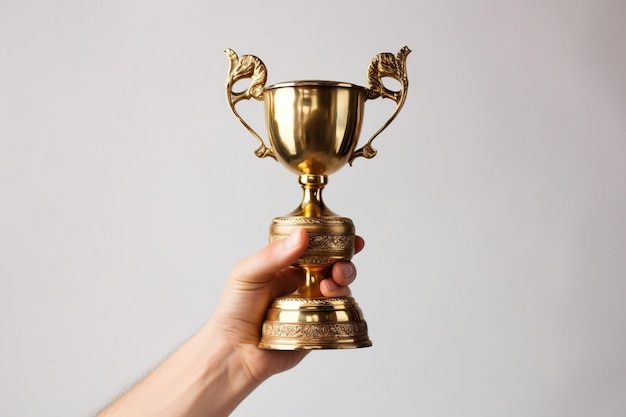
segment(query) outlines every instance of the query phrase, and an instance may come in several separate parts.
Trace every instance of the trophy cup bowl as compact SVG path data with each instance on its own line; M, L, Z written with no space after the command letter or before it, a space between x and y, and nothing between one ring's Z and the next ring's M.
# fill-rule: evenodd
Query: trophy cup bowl
M356 146L362 123L364 106L368 89L352 84L324 81L299 81L295 82L277 84L266 88L264 94L266 121L271 147L277 160L293 172L300 175L322 175L327 176L337 171L348 162Z
M287 215L274 218L269 229L269 241L287 238L296 228L304 228L309 235L309 247L295 264L303 272L303 283L295 293L275 299L269 308L261 332L260 348L275 350L299 350L356 348L372 346L361 310L353 297L324 297L319 290L320 281L330 276L333 264L339 261L349 261L354 254L355 228L351 219L337 215L326 206L322 198L322 192L328 181L328 176L359 157L372 158L378 153L371 145L374 138L392 122L404 103L408 87L405 64L409 49L405 46L397 54L381 53L372 59L367 72L369 88L343 82L312 80L279 83L266 87L267 71L262 61L253 55L245 55L240 58L229 48L225 52L230 61L226 90L228 103L237 118L260 143L254 154L261 158L268 157L274 158L298 177L303 193L300 205ZM361 148L357 149L366 100L380 98L390 98L396 102L396 109L387 121ZM252 99L264 101L269 147L257 132L246 123L236 110L237 102ZM395 78L402 85L399 91L390 90L383 85L383 77ZM244 91L234 92L233 87L236 81L251 78L250 86Z

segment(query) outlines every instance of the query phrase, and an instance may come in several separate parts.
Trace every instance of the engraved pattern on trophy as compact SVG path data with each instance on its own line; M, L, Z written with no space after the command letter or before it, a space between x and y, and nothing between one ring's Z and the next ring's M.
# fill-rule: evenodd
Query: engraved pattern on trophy
M309 249L326 249L343 250L352 248L354 245L354 236L348 235L317 235L309 234ZM272 242L286 238L287 236L271 234L268 241Z
M309 246L311 248L324 248L341 249L345 249L349 248L354 245L354 238L351 236L341 235L337 236L331 235L324 235L322 236L310 235Z
M340 260L345 261L349 261L350 259L346 257L340 258L331 258L327 256L324 256L317 258L312 255L305 255L298 259L295 264L303 267L310 266L331 266L335 263Z
M244 55L240 58L232 49L226 49L225 52L229 60L229 67L226 88L227 99L232 111L240 122L256 137L259 142L259 146L254 152L256 156L260 158L269 157L276 159L271 148L267 147L260 136L239 114L234 107L239 101L253 98L262 102L264 89L267 79L267 70L264 64L258 57L251 55ZM251 84L247 89L239 92L234 92L233 88L236 82L247 78L251 78Z
M323 265L331 265L339 261L349 261L354 254L355 236L354 223L348 218L327 214L322 217L305 217L300 214L296 213L291 216L274 218L270 227L269 238L271 242L285 238L297 227L303 227L309 232L309 245L306 253L297 260L296 264L306 268L306 265L318 266Z
M382 53L373 58L368 68L367 73L368 82L370 87L368 91L368 99L385 98L392 99L396 104L396 108L392 115L385 123L382 127L377 130L364 146L354 152L349 160L350 166L356 158L361 157L370 159L377 155L377 150L373 148L371 144L376 137L392 122L401 109L405 101L408 90L408 79L406 69L406 60L408 55L411 51L406 45L395 55L388 52ZM397 91L390 90L384 86L384 78L393 78L401 84L401 89Z
M312 338L316 339L323 338L337 339L344 338L351 340L357 337L367 336L367 326L365 322L358 322L354 323L349 323L317 324L309 325L274 323L265 323L263 326L263 332L269 337L302 338Z
M338 217L301 217L297 218L291 217L279 217L274 219L274 223L277 224L281 223L288 224L313 225L342 225L346 223L346 219Z
M307 299L299 298L291 298L288 296L284 297L281 297L281 303L297 303L302 306L331 306L336 303L342 303L346 304L351 301L351 297L338 297L316 298L311 298Z

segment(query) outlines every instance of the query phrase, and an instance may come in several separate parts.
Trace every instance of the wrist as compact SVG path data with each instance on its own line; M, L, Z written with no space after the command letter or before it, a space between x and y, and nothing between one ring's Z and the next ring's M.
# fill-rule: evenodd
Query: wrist
M235 409L238 404L266 379L253 374L246 365L245 355L240 347L228 340L224 331L212 319L196 335L198 348L201 353L201 358L198 364L202 371L199 383L202 388L202 397L206 399L208 416L227 416Z

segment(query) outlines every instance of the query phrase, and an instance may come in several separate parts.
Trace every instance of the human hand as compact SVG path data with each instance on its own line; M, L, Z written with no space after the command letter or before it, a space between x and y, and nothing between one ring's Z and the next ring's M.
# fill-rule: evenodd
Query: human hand
M306 355L306 351L276 351L264 350L257 347L260 337L260 330L267 309L275 298L288 294L296 290L303 278L302 271L291 266L308 248L308 235L304 229L299 229L286 239L272 243L254 255L242 261L233 268L215 313L206 325L171 355L145 378L101 412L98 417L122 417L140 415L146 417L154 417L166 415L176 417L203 415L209 417L226 417L253 390L269 376L293 367ZM350 261L333 264L332 277L321 281L320 290L324 296L348 296L350 292L348 285L356 278L356 270ZM355 252L359 252L364 246L364 240L357 236L355 240Z
M270 244L254 255L242 261L233 268L219 304L211 322L224 337L226 341L237 354L242 366L248 371L250 377L258 383L275 374L291 368L301 361L308 352L298 351L278 351L262 350L257 347L260 337L259 332L267 310L274 299L288 294L296 290L303 279L302 271L291 266L308 248L308 235L304 229L298 229L287 238ZM320 285L321 293L327 297L350 296L349 286L356 277L356 270L352 262L339 262L333 265L332 277L323 280ZM358 253L364 246L364 240L356 235L354 252Z

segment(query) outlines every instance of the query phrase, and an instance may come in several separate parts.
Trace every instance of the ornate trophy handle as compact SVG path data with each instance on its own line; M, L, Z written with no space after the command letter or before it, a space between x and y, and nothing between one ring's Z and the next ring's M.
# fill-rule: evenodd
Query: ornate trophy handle
M368 159L372 158L377 154L377 150L371 146L372 141L392 122L402 107L405 101L408 88L408 80L406 70L406 60L407 56L411 51L406 45L395 56L391 53L382 53L373 58L370 63L367 72L369 86L367 99L375 99L379 97L385 98L389 98L395 101L397 105L395 110L391 116L387 121L368 141L364 146L354 151L349 160L351 166L355 158L362 157ZM386 77L390 77L400 82L402 88L398 91L393 91L384 87L383 80Z
M240 59L232 49L226 49L225 52L229 60L229 68L226 86L226 93L227 99L232 111L239 121L256 137L259 142L259 146L255 151L256 156L260 158L269 157L276 158L271 148L267 147L259 134L246 123L236 110L235 105L242 100L248 100L252 98L261 101L263 100L263 92L267 78L267 71L263 62L255 56L251 55L243 55ZM246 78L251 78L251 84L246 90L239 92L234 92L232 89L236 82Z

